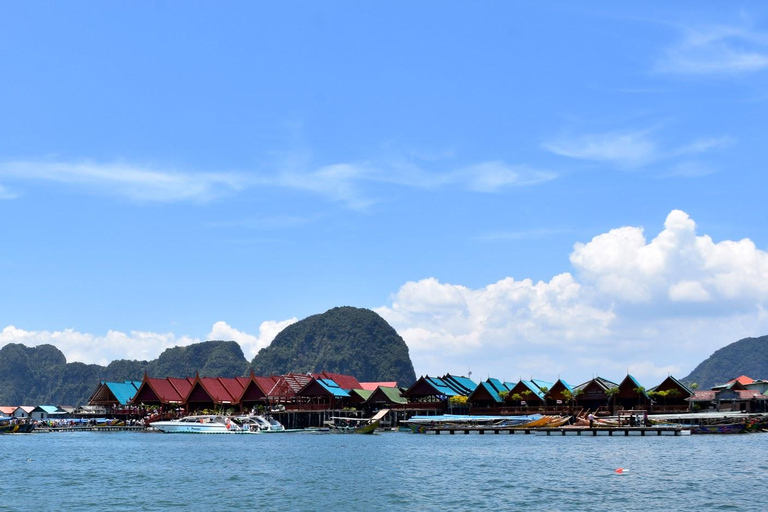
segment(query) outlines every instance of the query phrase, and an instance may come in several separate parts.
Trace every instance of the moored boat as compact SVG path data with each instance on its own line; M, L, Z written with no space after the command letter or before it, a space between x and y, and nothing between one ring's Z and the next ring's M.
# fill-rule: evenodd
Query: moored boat
M189 433L212 434L254 434L261 431L258 429L252 429L246 425L240 425L229 418L223 416L211 415L193 415L174 420L170 420L158 421L151 423L151 427L165 433Z

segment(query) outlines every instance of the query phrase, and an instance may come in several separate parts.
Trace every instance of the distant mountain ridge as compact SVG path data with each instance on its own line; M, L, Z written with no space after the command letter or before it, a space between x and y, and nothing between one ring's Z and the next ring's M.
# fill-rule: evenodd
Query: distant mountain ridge
M234 377L244 375L248 363L238 342L217 340L166 349L158 358L152 361L116 360L105 366L75 362L67 363L64 354L53 345L43 345L35 347L27 347L21 344L9 344L0 349L0 405L32 405L49 404L84 405L101 380L111 381L142 380L145 371L152 377L194 376L197 371L204 376Z
M259 351L251 363L254 371L258 375L280 374L290 372L317 372L324 371L353 375L360 381L397 381L399 386L408 386L417 380L406 342L384 319L371 310L351 307L338 307L321 314L308 317L287 327L279 333L269 346Z
M700 389L708 389L715 385L722 384L741 375L745 375L757 379L768 379L768 335L760 337L743 339L730 344L716 351L699 365L687 376L681 380L688 384L696 382Z
M100 381L142 380L145 372L152 377L191 377L198 373L202 376L233 377L247 375L250 366L238 342L215 340L166 349L157 359L150 361L116 360L105 366L76 362L68 363L63 353L53 345L30 347L19 344L8 344L0 349L0 405L84 405ZM252 364L257 374L264 375L294 372L317 372L324 371L353 375L361 381L397 381L402 385L411 385L415 380L415 373L404 341L389 324L373 311L348 307L333 309L321 315L315 315L289 326L276 337L271 346L259 352Z

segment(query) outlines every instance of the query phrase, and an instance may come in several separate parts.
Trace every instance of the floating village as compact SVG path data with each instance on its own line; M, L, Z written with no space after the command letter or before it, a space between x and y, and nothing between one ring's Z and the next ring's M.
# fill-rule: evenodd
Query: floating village
M768 381L741 376L704 391L690 387L671 376L652 388L645 388L630 374L618 383L598 376L574 387L562 379L552 382L535 379L505 382L492 378L478 383L465 376L421 377L408 388L398 387L398 382L360 382L353 376L326 372L311 374L292 373L276 376L219 377L155 378L145 376L141 381L99 382L85 407L41 405L0 406L0 433L50 433L70 431L104 431L127 430L174 433L366 433L401 431L426 434L503 434L645 436L661 435L724 434L768 431Z

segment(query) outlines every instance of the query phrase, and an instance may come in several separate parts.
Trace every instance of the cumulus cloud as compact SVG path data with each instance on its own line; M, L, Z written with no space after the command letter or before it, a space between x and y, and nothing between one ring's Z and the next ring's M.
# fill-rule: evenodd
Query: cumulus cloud
M296 322L298 318L293 318L281 321L265 321L260 324L258 336L235 329L222 320L215 323L207 337L210 340L234 340L240 344L247 359L251 359L263 348L267 347L284 328Z
M157 333L137 331L126 333L111 330L102 336L67 329L60 331L29 331L12 326L7 326L0 333L0 347L13 343L19 343L29 346L52 344L64 353L69 362L77 361L92 364L105 365L116 359L124 359L147 360L156 358L166 348L187 345L201 341L187 336L179 337L172 333Z
M666 50L662 58L657 62L656 71L666 73L685 75L733 75L760 71L768 67L768 36L747 26L725 25L711 25L699 27L688 27L684 29L682 38L672 46Z
M622 378L627 371L653 381L672 372L680 378L716 349L745 336L765 334L768 325L768 252L757 248L750 240L714 242L708 235L697 235L695 222L684 212L675 210L668 215L663 230L648 242L643 227L619 227L585 242L576 244L570 258L574 273L563 273L546 282L506 278L478 290L443 282L430 278L403 284L389 304L376 310L396 328L408 343L417 371L431 374L476 370L500 377L537 376L554 380L557 375L577 380L586 379L598 371L608 377Z

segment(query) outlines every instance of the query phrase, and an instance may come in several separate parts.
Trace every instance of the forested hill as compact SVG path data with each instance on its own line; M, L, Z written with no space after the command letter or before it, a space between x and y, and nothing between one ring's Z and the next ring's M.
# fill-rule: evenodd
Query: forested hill
M711 356L701 363L686 377L682 380L687 383L697 383L699 389L708 389L715 385L722 384L741 375L746 375L755 379L768 379L768 335L755 338L746 338L726 346L714 352Z
M361 381L396 381L401 386L410 386L416 379L415 372L409 356L408 348L401 336L382 318L371 310L349 307L338 307L318 315L314 315L289 326L279 333L270 346L261 350L253 360L252 365L256 374L265 375L292 372L316 372L325 371L352 375Z
M142 380L145 370L149 376L163 378L170 376L182 377L194 375L232 377L245 375L248 364L240 345L233 341L208 341L187 346L167 349L154 361L115 360L107 366L91 365L77 362L67 363L64 354L53 345L43 345L30 348L20 344L8 344L0 350L0 405L84 405L101 380L111 381Z

